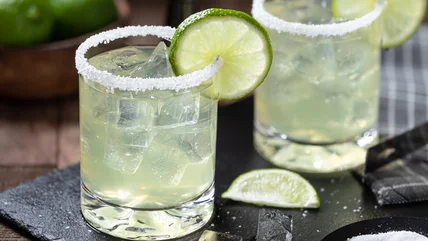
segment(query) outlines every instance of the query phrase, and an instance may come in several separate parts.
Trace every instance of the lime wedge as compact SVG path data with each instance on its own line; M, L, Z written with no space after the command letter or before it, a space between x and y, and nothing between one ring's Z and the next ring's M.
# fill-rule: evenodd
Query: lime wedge
M269 36L265 29L254 19L247 14L239 11L220 9L208 9L201 12L193 14L184 21L177 29L172 39L170 49L169 58L175 73L179 75L190 73L203 68L210 64L219 56L223 62L223 66L213 78L213 80L217 85L219 92L219 99L224 100L232 100L241 98L250 93L262 83L269 71L272 61L272 49Z
M222 198L226 198L262 206L269 206L283 208L318 208L320 204L318 196L315 190L309 182L299 175L295 173L281 169L260 169L248 172L241 175L236 179L235 179L227 191L222 194Z
M388 3L382 15L382 48L392 48L401 45L414 35L424 19L427 5L427 0L413 0L409 1L397 0L384 0ZM332 9L334 17L341 18L354 19L362 16L373 10L377 0L332 0Z

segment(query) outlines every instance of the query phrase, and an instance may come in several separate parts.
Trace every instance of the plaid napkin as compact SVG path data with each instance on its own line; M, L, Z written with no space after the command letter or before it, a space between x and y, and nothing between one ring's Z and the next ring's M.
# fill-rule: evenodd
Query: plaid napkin
M384 52L382 59L382 77L380 87L380 107L378 127L381 138L389 138L407 131L422 123L427 122L428 118L428 26L421 26L416 35L403 46ZM372 172L366 172L364 179L365 183L370 186L380 205L396 204L414 202L428 200L428 149L425 145L424 147L402 159L399 159Z

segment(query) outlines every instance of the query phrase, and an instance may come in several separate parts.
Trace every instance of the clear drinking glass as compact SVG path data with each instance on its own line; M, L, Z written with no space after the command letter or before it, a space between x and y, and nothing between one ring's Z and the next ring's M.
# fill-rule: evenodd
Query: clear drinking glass
M202 70L184 76L174 77L170 68L166 46L161 44L155 48L129 47L125 49L117 49L89 59L89 52L96 50L100 44L124 37L140 35L154 35L169 40L175 31L167 27L148 27L144 26L113 30L91 37L80 46L76 53L76 62L80 77L81 176L82 180L81 195L81 211L86 221L95 229L117 237L135 240L157 240L170 239L186 235L200 228L207 223L213 214L215 158L218 92L210 79L220 67L218 61Z
M327 173L345 170L361 165L365 160L365 149L377 140L376 124L378 116L380 54L381 48L380 15L385 5L385 0L377 0L374 10L359 18L350 20L333 17L331 0L254 0L252 14L269 32L274 50L273 65L267 78L255 92L255 119L254 142L256 150L266 159L278 166L302 172L317 173Z

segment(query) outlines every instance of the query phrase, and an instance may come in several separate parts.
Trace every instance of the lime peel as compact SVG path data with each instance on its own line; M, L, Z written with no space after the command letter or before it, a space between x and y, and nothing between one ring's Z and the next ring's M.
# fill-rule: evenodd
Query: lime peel
M381 0L387 2L387 5L381 16L382 20L382 48L391 48L399 46L403 44L415 34L422 23L424 19L427 6L427 0L414 0L410 1L394 0ZM350 18L357 18L364 14L374 6L377 0L360 0L356 1L340 0L333 0L332 5L332 9L334 17L339 18L339 17Z
M296 173L280 169L258 169L242 174L237 178L233 182L227 191L222 194L220 197L262 206L268 206L282 208L318 208L320 204L319 198L315 190L308 181Z
M223 59L224 65L213 78L219 89L219 98L223 100L232 100L241 98L250 93L261 84L269 72L272 62L273 51L268 33L257 21L247 14L239 11L233 10L212 8L192 15L185 20L177 29L171 42L169 58L174 71L178 75L187 74L203 67L212 61L212 59L218 56Z

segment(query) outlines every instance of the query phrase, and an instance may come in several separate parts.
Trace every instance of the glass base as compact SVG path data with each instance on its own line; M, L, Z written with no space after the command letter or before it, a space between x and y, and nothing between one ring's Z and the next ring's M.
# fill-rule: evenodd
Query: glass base
M214 208L214 186L212 185L205 193L193 200L176 207L170 209L156 210L148 210L134 209L112 205L103 201L90 192L82 183L81 188L81 210L84 218L90 226L96 230L119 238L137 240L163 240L176 238L185 236L200 229L209 222L213 214Z
M377 131L373 129L368 131L354 140L348 142L324 145L313 145L299 142L298 143L288 139L286 135L278 132L268 126L255 122L254 137L254 144L257 151L262 157L277 166L299 172L306 173L317 173L317 174L341 172L355 168L364 164L367 152L367 148L377 143L378 139Z

